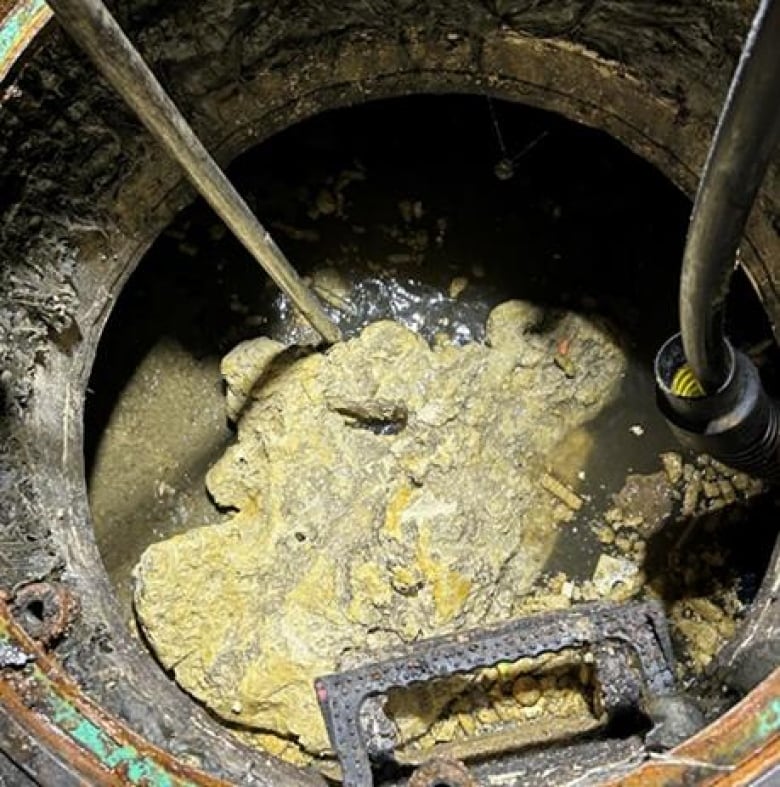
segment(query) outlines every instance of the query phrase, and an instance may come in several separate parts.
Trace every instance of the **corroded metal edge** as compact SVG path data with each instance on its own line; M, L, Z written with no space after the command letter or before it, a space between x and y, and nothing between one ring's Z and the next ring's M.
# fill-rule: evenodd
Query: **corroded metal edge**
M607 782L606 787L672 787L695 784L699 787L714 785L734 787L746 785L767 774L780 763L780 666L770 676L741 701L713 723L668 753L649 760L635 770L619 779Z
M43 0L16 0L11 7L0 21L0 86L20 56L38 33L52 17L52 12Z
M227 783L189 766L150 744L86 697L57 662L29 637L13 619L6 601L0 598L0 653L11 654L0 663L0 723L13 723L20 734L37 747L44 748L91 785L143 785L147 787L226 787Z

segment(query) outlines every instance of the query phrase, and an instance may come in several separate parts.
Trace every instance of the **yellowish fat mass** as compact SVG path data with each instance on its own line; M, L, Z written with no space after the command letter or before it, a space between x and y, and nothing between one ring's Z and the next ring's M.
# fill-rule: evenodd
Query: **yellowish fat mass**
M403 538L402 527L402 515L411 498L412 490L408 484L404 482L391 497L386 510L385 525L385 529L388 535L400 542Z
M159 660L188 692L242 732L242 737L295 763L331 751L312 686L314 677L382 657L389 649L427 637L500 621L525 610L522 597L538 578L556 538L555 522L569 513L540 483L540 475L559 446L607 405L618 389L626 362L614 340L580 315L566 314L547 332L527 330L541 320L538 307L514 300L499 306L489 315L486 344L429 346L420 336L393 322L372 323L356 338L303 358L264 338L260 347L241 344L224 361L230 412L237 417L237 440L208 472L207 487L218 505L237 511L227 523L192 530L147 549L135 570L135 606L140 623ZM430 707L398 707L395 719L402 731L440 740L476 725L493 725L517 712L510 688L506 699L480 719L459 710L443 727L435 727L436 709L453 700L451 695L432 696ZM559 341L578 336L578 369L588 371L568 379L550 362ZM395 434L377 432L375 420L403 412ZM577 462L567 456L567 473L576 473ZM583 464L591 443L581 440Z
M472 584L470 579L449 568L431 555L430 548L431 535L429 530L423 526L420 532L416 555L417 562L423 574L432 585L436 622L445 623L451 620L462 608L468 597Z

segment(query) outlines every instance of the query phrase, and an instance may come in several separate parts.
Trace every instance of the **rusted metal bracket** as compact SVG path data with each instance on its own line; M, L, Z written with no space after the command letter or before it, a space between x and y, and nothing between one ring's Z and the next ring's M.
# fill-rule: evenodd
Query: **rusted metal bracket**
M626 695L636 702L646 695L656 697L674 693L673 658L664 612L659 603L650 601L619 605L603 603L579 606L570 610L526 617L498 627L461 633L417 643L401 656L316 679L315 688L332 745L341 762L345 787L372 787L371 759L366 733L361 724L361 708L369 698L384 694L389 690L494 665L572 648L589 648L596 657L597 679L601 669L602 699L608 715L625 711ZM630 659L624 657L629 651L638 665L639 681Z
M64 584L48 582L34 582L17 588L10 603L10 613L29 636L43 647L49 647L65 633L79 610L78 600Z

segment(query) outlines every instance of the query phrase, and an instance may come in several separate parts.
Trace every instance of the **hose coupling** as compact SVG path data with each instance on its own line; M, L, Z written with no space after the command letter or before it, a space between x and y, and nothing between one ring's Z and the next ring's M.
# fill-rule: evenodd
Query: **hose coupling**
M659 408L680 442L697 453L706 453L722 463L772 483L780 483L780 409L764 390L756 367L746 355L734 349L728 341L724 339L728 363L728 375L721 387L712 394L705 393L688 367L680 334L676 334L661 347L655 360L656 394Z

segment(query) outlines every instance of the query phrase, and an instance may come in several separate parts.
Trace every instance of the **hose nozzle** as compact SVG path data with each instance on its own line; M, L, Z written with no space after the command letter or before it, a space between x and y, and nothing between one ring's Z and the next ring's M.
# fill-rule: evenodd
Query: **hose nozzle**
M746 355L734 349L727 340L725 346L728 363L728 376L717 392L707 394L692 373L685 357L680 334L676 334L662 346L655 359L655 373L658 405L680 442L695 451L706 453L726 465L773 483L780 483L780 411L764 390L756 367Z

